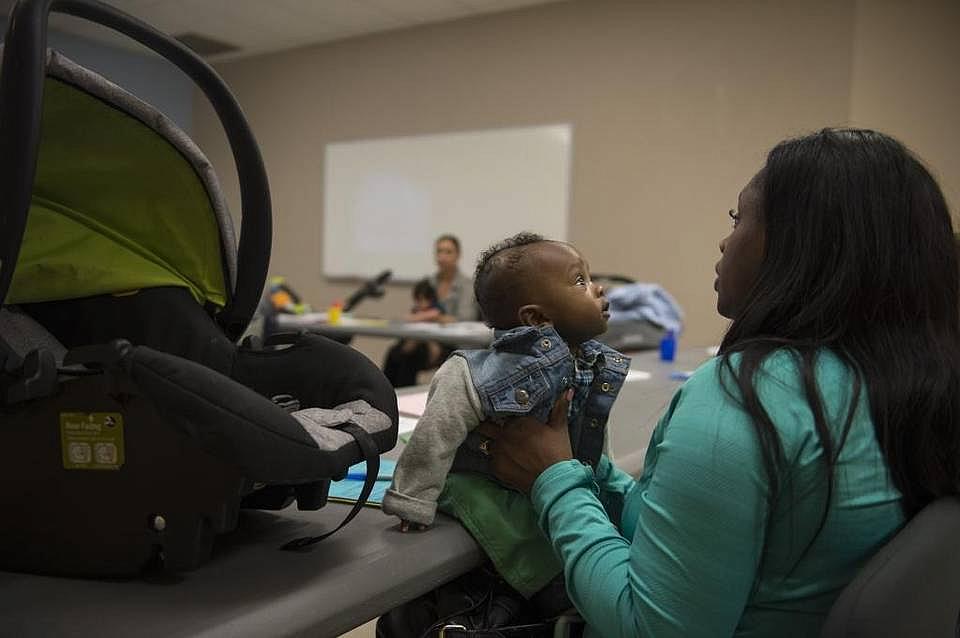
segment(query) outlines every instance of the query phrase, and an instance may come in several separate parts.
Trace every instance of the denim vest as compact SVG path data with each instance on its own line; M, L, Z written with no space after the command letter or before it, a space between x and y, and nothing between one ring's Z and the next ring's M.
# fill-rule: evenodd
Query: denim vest
M530 415L545 422L556 400L575 380L574 355L552 326L524 327L495 332L494 340L489 349L456 351L453 355L465 358L485 417L495 421L518 415ZM630 363L629 358L595 340L581 344L582 357L589 360L596 356L593 382L584 397L577 392L570 408L569 429L572 451L576 458L593 466L598 462L602 451L608 415L625 379ZM489 438L474 430L458 449L452 467L452 471L471 471L491 475L488 450Z

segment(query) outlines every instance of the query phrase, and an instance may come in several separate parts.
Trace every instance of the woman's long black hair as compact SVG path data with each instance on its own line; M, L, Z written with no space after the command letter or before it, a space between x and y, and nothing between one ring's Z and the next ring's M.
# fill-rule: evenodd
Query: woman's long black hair
M784 453L776 428L758 398L753 381L756 372L770 352L785 347L795 353L824 454L829 509L837 458L853 419L861 391L866 390L876 434L908 518L939 496L957 493L960 482L960 314L958 256L949 214L942 192L926 168L900 142L872 130L830 129L780 143L770 152L760 176L761 214L765 230L765 254L759 274L745 303L731 323L721 346L721 375L734 379L744 406L757 429L773 499L777 498ZM858 374L850 411L841 432L830 432L813 370L817 352L829 348ZM729 361L732 354L741 353L738 367Z

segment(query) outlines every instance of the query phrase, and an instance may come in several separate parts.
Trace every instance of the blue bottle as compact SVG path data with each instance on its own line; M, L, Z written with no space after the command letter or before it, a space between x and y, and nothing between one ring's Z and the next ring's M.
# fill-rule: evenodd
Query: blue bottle
M673 361L675 357L677 343L675 334L673 330L668 330L660 342L660 360L669 362Z

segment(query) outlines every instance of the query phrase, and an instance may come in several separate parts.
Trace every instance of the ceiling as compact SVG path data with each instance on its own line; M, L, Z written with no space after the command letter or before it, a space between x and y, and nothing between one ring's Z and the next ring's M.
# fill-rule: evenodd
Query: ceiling
M175 36L190 34L236 47L233 51L205 55L214 61L239 58L378 32L458 19L483 14L513 10L560 0L109 0L109 4L135 16L160 30ZM103 28L75 18L55 14L51 17L50 28L129 48L137 48L130 41ZM0 0L1 15L7 15L15 0Z

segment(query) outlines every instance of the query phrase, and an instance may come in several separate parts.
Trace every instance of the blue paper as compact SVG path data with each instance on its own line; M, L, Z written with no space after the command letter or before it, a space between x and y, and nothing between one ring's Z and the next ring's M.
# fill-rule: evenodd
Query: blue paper
M348 478L331 483L328 499L343 502L355 502L359 497L363 487L366 474L366 462L359 462L348 469ZM395 461L381 458L377 481L367 501L368 506L381 506L386 491L390 484L396 463Z

